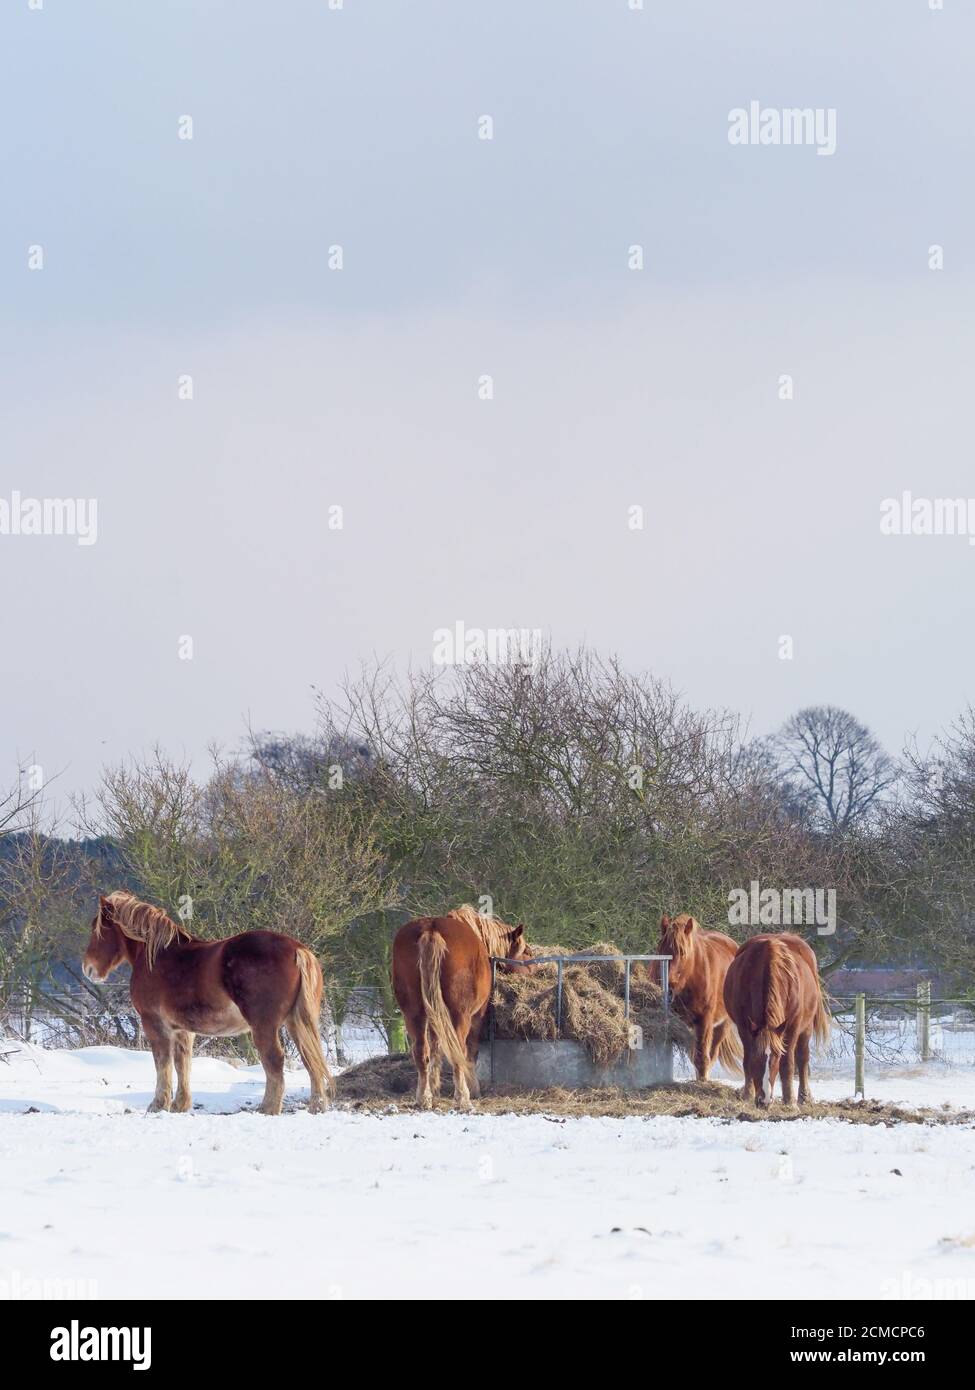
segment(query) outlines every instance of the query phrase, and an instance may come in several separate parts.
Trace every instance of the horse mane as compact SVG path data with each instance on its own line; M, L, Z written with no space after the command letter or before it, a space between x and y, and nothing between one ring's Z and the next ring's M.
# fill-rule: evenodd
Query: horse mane
M470 904L463 904L450 910L446 915L462 921L471 928L483 943L489 956L505 957L508 951L510 934L515 929L495 918L482 915Z
M133 940L142 941L146 948L146 967L151 970L158 952L168 947L176 940L191 941L192 937L183 926L175 922L161 909L139 899L133 894L124 890L117 890L107 895L106 900L111 906L113 920L124 935ZM100 932L102 924L102 909L100 904L96 928Z
M683 913L671 919L669 925L664 934L675 960L686 960L693 954L695 942L704 934L700 924L691 914ZM673 930L689 924L692 929L689 933Z

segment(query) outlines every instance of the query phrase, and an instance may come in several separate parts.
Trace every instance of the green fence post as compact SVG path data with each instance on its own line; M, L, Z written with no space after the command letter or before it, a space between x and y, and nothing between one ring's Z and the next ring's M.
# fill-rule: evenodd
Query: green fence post
M404 1021L401 1013L397 1010L390 1018L388 1026L388 1051L390 1055L406 1052L406 1037Z

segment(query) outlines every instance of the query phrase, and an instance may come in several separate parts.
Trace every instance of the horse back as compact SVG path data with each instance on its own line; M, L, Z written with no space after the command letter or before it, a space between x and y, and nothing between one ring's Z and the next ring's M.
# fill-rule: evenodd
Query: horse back
M479 1009L490 994L491 969L487 951L480 939L468 924L455 917L427 918L413 920L399 929L393 941L393 982L394 992L404 1014L414 1013L420 1008L421 998L419 948L421 937L432 932L441 938L446 949L441 964L441 987L448 1006L471 1004Z
M296 959L302 943L287 935L264 931L252 931L214 942L194 941L175 943L158 954L151 970L144 969L133 974L132 999L139 1011L152 1011L174 1027L211 1035L235 1035L263 1022L283 1019L296 1001L302 977Z
M810 1027L820 1001L816 956L809 944L793 933L766 933L749 938L741 947L727 971L724 990L725 1005L738 1030L760 1026L766 1015L774 979L778 979L784 1009L790 1026L803 1031Z

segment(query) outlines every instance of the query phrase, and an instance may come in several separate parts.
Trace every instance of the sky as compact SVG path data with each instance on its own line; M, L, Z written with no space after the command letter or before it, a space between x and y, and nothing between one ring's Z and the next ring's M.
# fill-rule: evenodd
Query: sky
M93 788L103 767L158 745L201 766L210 741L235 748L246 729L311 730L315 688L330 692L365 660L429 665L439 627L541 629L558 646L584 642L673 682L694 706L731 706L764 734L806 703L847 706L895 752L912 732L925 742L972 698L970 635L975 551L965 535L881 534L883 499L968 497L971 485L971 331L975 306L972 57L975 11L958 0L759 2L562 0L467 5L429 0L142 0L8 0L0 16L0 394L0 514L19 497L96 499L98 536L1 534L0 788L25 760L42 768L58 798ZM731 112L833 111L835 153L807 144L731 144Z

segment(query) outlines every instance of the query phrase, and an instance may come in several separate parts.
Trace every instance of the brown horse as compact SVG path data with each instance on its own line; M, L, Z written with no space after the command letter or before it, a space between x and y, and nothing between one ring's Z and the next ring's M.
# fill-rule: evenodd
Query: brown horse
M87 978L100 981L126 960L132 967L130 993L156 1063L156 1091L149 1110L191 1110L190 1073L194 1035L235 1036L251 1031L267 1077L261 1112L279 1115L284 1094L282 1024L287 1025L311 1080L310 1111L326 1108L333 1083L325 1061L318 1025L323 987L322 969L313 953L293 937L257 930L212 942L196 939L159 909L122 890L101 898L82 966ZM172 1069L174 1056L178 1085L175 1103L172 1098Z
M743 944L728 970L724 990L725 1003L743 1041L745 1082L741 1095L764 1107L771 1100L777 1072L781 1077L783 1104L793 1105L792 1082L797 1064L799 1076L798 1100L801 1105L812 1100L809 1085L809 1053L812 1034L822 1043L829 1035L830 1021L821 990L815 953L805 940L791 933L758 934ZM768 1097L765 1093L766 1070L769 1078Z
M733 1072L740 1072L741 1046L730 1025L723 997L725 975L737 950L736 942L724 933L703 930L690 914L681 914L671 919L665 915L661 918L661 935L655 953L672 957L669 969L669 981L675 1013L693 1028L695 1035L694 1064L698 1080L707 1080L709 1071L715 1060ZM655 963L654 976L659 979L659 963Z
M481 915L466 903L444 917L419 919L402 926L393 942L393 989L405 1021L417 1070L416 1103L424 1109L432 1108L434 1096L440 1092L441 1055L449 1061L454 1075L454 1097L460 1108L471 1109L471 1095L480 1095L476 1067L480 1032L490 1001L492 975L489 957L505 957L513 960L530 958L522 924L514 927Z

